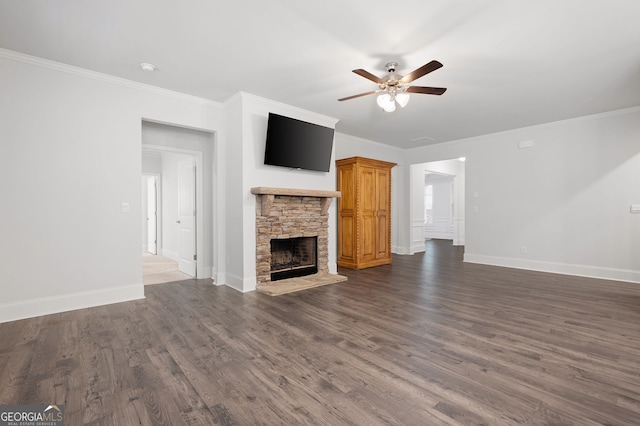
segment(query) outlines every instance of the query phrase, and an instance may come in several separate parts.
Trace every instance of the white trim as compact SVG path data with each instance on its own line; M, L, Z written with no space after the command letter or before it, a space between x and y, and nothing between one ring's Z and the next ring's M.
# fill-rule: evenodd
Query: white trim
M212 271L213 283L213 284L217 286L226 285L226 273L222 272L217 272Z
M640 271L584 265L531 260L526 259L510 258L464 253L464 262L528 270L561 274L593 278L636 283L640 283Z
M101 81L126 87L131 88L186 101L213 107L222 110L223 106L221 103L207 99L146 84L78 67L37 57L6 49L0 48L0 58L3 58L66 73Z
M407 250L407 247L395 245L391 247L391 250L393 254L404 255L409 255L414 254L409 250Z
M238 276L234 274L226 273L224 285L244 293L256 290L256 277L243 278Z
M100 290L83 292L25 300L4 304L0 304L0 323L69 311L129 301L133 300L144 299L144 287L142 283Z
M424 242L425 238L424 223L424 218L412 219L410 234L411 242L410 254L413 254L425 251L425 246Z

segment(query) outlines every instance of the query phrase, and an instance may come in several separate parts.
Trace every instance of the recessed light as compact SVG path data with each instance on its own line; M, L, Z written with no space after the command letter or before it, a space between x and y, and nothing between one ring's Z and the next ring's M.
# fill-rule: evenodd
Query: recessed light
M140 66L143 71L148 72L152 72L156 69L155 65L148 63L141 63Z

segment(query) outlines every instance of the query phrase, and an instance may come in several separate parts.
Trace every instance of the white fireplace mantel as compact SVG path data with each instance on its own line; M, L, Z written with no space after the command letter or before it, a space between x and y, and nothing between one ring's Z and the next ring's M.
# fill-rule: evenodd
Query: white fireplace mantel
M317 190L298 189L286 188L260 187L255 187L250 189L252 194L263 196L262 197L262 214L266 215L276 195L285 196L312 197L322 198L322 209L321 214L326 215L333 198L337 198L341 196L341 191Z

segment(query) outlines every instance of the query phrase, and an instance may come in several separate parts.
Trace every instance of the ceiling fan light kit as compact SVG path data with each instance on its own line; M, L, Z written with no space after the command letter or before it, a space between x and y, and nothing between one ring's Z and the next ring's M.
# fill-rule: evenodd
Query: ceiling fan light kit
M362 69L353 70L353 72L378 84L378 90L363 93L339 99L337 101L342 101L351 99L376 93L380 93L377 98L377 103L385 112L393 112L396 108L396 103L403 109L409 101L410 97L409 93L417 93L437 95L441 95L448 89L442 88L415 86L408 86L409 83L443 66L440 62L434 60L426 64L405 76L396 74L397 63L393 62L386 63L386 68L388 73L384 78L380 78Z

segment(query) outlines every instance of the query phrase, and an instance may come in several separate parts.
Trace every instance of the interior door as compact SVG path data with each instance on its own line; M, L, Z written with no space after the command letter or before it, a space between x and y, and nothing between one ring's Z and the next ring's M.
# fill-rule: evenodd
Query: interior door
M152 176L147 178L147 251L152 254L157 254L157 190L156 177Z
M184 273L191 276L196 276L196 201L195 197L196 189L196 169L193 160L183 160L179 162L178 181L178 188L179 220L177 221L179 226L179 244L180 248L179 259L179 270Z

